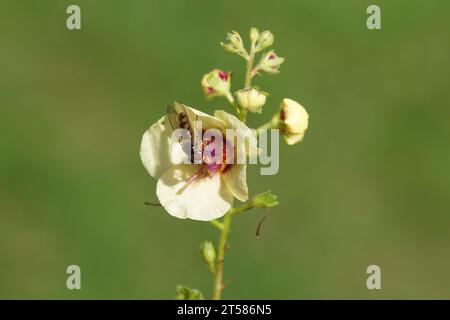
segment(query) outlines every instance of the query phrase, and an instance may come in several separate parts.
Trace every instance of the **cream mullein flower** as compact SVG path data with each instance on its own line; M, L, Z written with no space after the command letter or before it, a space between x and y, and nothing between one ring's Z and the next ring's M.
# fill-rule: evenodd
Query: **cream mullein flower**
M151 176L158 179L156 193L159 201L169 214L182 219L189 218L195 220L207 221L220 218L231 208L234 198L244 201L248 201L248 189L246 179L246 164L228 164L224 161L220 163L210 162L203 156L201 164L187 163L188 156L183 150L180 143L174 141L171 137L173 130L166 114L144 133L142 140L140 153L143 164ZM190 119L201 121L203 129L219 129L225 138L226 129L235 129L237 136L245 137L249 143L243 148L246 155L251 151L249 146L256 146L256 138L248 127L234 116L224 111L219 110L212 116L192 108L176 103L184 107ZM237 145L233 143L234 148L241 149ZM229 141L224 141L224 145L228 145ZM224 157L229 156L225 150Z

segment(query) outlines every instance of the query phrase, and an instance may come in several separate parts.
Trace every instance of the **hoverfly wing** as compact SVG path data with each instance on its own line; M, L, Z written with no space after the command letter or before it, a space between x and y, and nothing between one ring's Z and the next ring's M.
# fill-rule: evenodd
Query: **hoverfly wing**
M195 118L193 121L193 115L192 111L189 111L184 104L175 101L175 108L181 116L179 116L181 126L186 129L189 130L191 138L191 149L190 154L192 163L195 163L196 160L201 162L202 152L202 142L201 135L202 137L201 128L197 128L198 114L195 114Z
M175 102L175 106L168 105L166 110L167 118L173 130L181 129L188 130L190 135L188 139L191 140L187 144L179 140L182 146L184 152L189 158L192 163L194 156L194 146L192 140L194 136L193 128L187 111L183 104Z
M170 124L173 130L180 128L180 123L178 113L173 106L169 105L168 104L166 111L167 117Z

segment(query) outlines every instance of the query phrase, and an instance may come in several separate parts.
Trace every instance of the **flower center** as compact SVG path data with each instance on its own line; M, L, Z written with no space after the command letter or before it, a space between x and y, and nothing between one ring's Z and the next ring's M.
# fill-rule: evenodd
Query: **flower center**
M226 164L227 155L234 154L234 149L230 143L223 136L222 144L215 141L215 137L214 136L202 140L194 144L191 151L192 158L194 161L195 154L201 150L202 162L198 171L192 176L189 179L177 193L182 194L191 183L202 177L210 177L217 173L223 174L229 171L233 166L233 164ZM221 157L217 148L222 147L222 153ZM205 130L202 130L202 137L204 134Z
M216 173L224 173L231 169L232 164L226 163L227 158L233 150L229 142L223 137L222 143L215 141L215 137L213 135L212 137L202 140L201 144L202 150L202 163L201 165L208 175L212 175Z

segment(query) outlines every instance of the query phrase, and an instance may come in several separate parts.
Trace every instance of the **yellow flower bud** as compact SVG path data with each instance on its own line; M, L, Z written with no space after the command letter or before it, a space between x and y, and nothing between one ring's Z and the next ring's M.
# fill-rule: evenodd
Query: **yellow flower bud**
M308 127L309 116L306 110L300 104L293 100L285 98L281 104L279 116L280 122L280 129L283 134L288 145L292 145L299 142L303 140L304 134Z
M239 105L250 112L261 113L262 107L266 101L267 93L261 91L255 88L249 88L240 90L235 93L238 101Z

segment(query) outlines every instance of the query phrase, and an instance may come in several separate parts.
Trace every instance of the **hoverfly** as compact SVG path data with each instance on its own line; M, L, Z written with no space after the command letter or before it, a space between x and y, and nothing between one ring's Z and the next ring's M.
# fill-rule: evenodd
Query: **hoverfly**
M211 176L219 172L223 173L231 168L231 164L226 164L223 156L227 154L224 145L223 140L218 144L215 143L215 136L208 137L204 137L204 130L197 125L198 116L197 114L194 121L191 119L189 110L181 103L175 102L175 106L167 106L167 118L173 130L181 129L188 130L191 137L181 136L178 141L180 143L184 152L190 158L190 163L201 165L198 170L186 183L178 192L181 193L194 181L198 178L204 176ZM216 145L220 147L217 152ZM187 137L190 141L184 141Z
M180 103L175 102L175 106L168 105L166 111L169 122L173 130L180 129L188 130L190 134L190 144L189 148L183 148L183 150L190 158L190 162L194 163L196 156L201 158L202 146L201 148L202 143L201 139L197 138L202 134L195 134L194 130L196 130L195 124L198 118L198 114L193 122L191 120L189 114L184 105Z
M189 145L188 145L183 141L182 146L183 150L190 159L190 163L195 164L199 159L201 164L202 162L203 142L201 138L197 138L202 135L202 132L196 135L194 130L198 130L195 125L198 118L198 114L193 122L191 120L189 114L184 105L180 103L175 102L175 106L168 105L166 113L170 124L173 130L181 129L188 130L190 134ZM186 188L194 181L205 174L204 168L200 167L198 171L192 176L189 179L184 185L177 193L179 194L183 193ZM183 137L184 140L187 137Z

